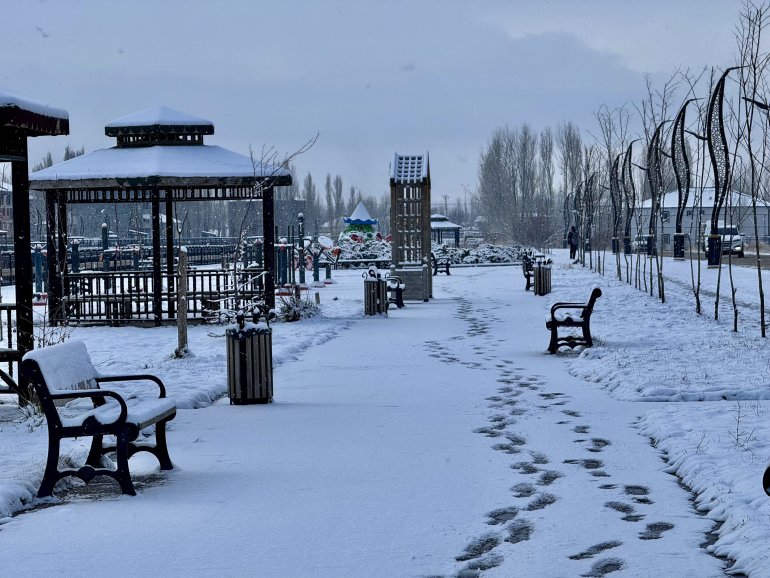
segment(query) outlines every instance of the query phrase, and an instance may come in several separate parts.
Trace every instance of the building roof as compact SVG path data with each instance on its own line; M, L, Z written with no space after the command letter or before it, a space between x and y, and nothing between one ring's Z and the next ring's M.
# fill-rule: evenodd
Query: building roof
M702 195L700 189L692 188L690 190L687 203L688 208L698 208L709 209L714 207L714 187L705 187L702 191ZM751 197L749 195L735 191L731 191L726 199L725 206L740 207L747 207L751 206ZM676 210L678 207L678 191L672 191L665 193L661 201L661 209ZM651 200L648 199L641 203L641 209L651 209ZM696 201L699 195L701 196L700 201L696 207Z
M17 94L8 91L0 88L0 129L9 129L20 130L29 136L56 135L69 134L69 117L66 110L50 106Z
M425 155L404 155L394 154L394 159L391 168L391 181L398 183L418 183L429 179L429 156L426 151Z
M222 185L235 183L246 184L268 178L291 183L289 170L271 165L253 164L251 158L217 146L204 145L198 146L156 146L133 148L116 147L94 151L30 174L30 188L38 190L76 188L91 186L123 186L128 180L132 186L171 186L179 184L177 180L220 180Z
M360 201L351 215L351 216L343 219L345 223L355 225L373 225L378 223L378 220L371 217L362 200Z
M450 221L449 222L449 218L441 214L431 214L431 230L437 230L441 229L446 230L453 230L460 229L463 227Z

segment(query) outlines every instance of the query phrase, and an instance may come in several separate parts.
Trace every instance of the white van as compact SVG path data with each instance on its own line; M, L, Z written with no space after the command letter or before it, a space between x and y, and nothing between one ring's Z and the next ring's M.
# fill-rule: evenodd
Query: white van
M717 231L721 239L721 250L723 255L729 253L736 254L739 258L744 258L745 244L744 237L739 231L737 226L731 225L725 226L724 221L719 221ZM704 253L707 251L708 238L710 233L707 229L702 238L702 246Z

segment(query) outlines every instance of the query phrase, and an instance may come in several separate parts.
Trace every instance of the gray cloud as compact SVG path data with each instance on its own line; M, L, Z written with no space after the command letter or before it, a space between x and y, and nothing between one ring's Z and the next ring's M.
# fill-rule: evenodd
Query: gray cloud
M470 2L431 0L405 2L297 1L262 3L236 0L216 4L201 0L119 2L75 0L65 3L14 3L3 11L6 20L20 24L6 28L0 58L3 87L70 110L71 137L31 141L33 160L51 149L58 158L67 142L90 149L112 145L102 130L108 120L159 103L214 121L217 133L207 140L247 154L250 144L258 151L265 144L290 153L319 130L318 144L296 162L301 175L310 170L319 181L328 173L341 174L346 182L374 194L388 190L388 164L394 152L430 152L434 194L462 195L462 184L475 184L478 154L495 127L529 122L537 129L570 118L586 128L593 124L592 112L602 104L616 106L643 95L642 69L649 69L658 80L678 65L721 64L729 63L731 46L722 33L737 19L738 3L709 1L707 10L681 24L695 9L692 0L671 6L658 0L644 4L598 0L575 2Z

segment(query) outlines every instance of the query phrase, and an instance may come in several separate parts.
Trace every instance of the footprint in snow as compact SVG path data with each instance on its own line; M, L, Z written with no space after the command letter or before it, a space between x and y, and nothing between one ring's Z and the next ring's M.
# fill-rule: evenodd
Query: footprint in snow
M477 559L471 561L457 574L458 578L475 578L479 577L481 572L500 566L504 560L504 556L497 554L488 554Z
M511 520L517 516L519 509L512 506L513 507L502 508L488 513L487 515L489 519L488 524L491 525L496 525L505 523Z
M628 485L623 488L627 496L631 496L633 501L639 504L649 505L655 503L647 497L649 493L649 489L647 487L639 485Z
M500 538L495 534L488 534L473 540L466 548L464 553L455 558L456 561L466 561L478 558L495 548L500 544Z
M516 519L506 529L508 535L505 539L506 542L513 544L529 540L534 530L534 526L530 521L523 519Z
M603 461L596 459L569 459L562 462L569 464L578 464L586 469L591 470L595 470L601 468L603 465Z
M557 497L551 494L547 493L542 493L537 496L530 502L526 508L529 511L534 511L543 509L557 501Z
M598 561L592 566L590 572L581 576L584 578L601 578L606 575L623 569L625 564L624 561L618 558L610 558Z
M622 542L618 541L606 541L608 542L603 542L590 547L584 551L575 555L569 556L570 559L577 560L589 559L602 552L622 545Z
M674 528L674 524L663 522L655 522L657 523L648 524L646 529L644 532L640 533L639 538L643 540L650 540L657 539L661 538L663 533L670 530Z
M552 484L556 479L563 477L563 474L557 471L550 470L548 471L542 472L538 479L537 484L541 486L548 486Z
M611 442L605 439L599 438L591 438L592 446L587 451L597 453L602 451L606 446L611 445Z
M639 514L635 514L635 508L631 505L623 502L612 501L605 503L605 506L626 515L622 517L622 521L633 522L637 522L643 519L645 517Z
M527 483L518 483L510 489L513 491L516 498L521 498L530 497L537 492L537 488L533 484Z
M530 462L518 462L511 465L511 469L518 470L519 474L530 475L535 474L541 471Z

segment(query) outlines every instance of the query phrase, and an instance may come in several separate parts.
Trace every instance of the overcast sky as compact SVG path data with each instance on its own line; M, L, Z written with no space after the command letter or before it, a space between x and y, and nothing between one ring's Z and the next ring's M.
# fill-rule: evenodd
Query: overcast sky
M463 197L465 186L475 189L479 154L495 128L528 122L537 129L571 119L585 129L593 129L593 113L602 103L613 107L642 98L645 73L663 80L677 67L726 66L734 60L734 30L741 4L740 0L413 0L409 1L363 0L66 0L20 0L3 2L3 33L0 37L0 87L69 110L70 137L30 139L30 156L34 163L50 149L58 163L66 143L89 150L114 146L102 128L109 120L155 105L164 105L213 121L217 132L206 141L246 154L267 146L287 155L318 132L318 144L295 161L301 180L309 170L321 189L326 173L342 175L346 192L351 185L376 196L388 190L388 168L394 153L430 153L433 199Z

